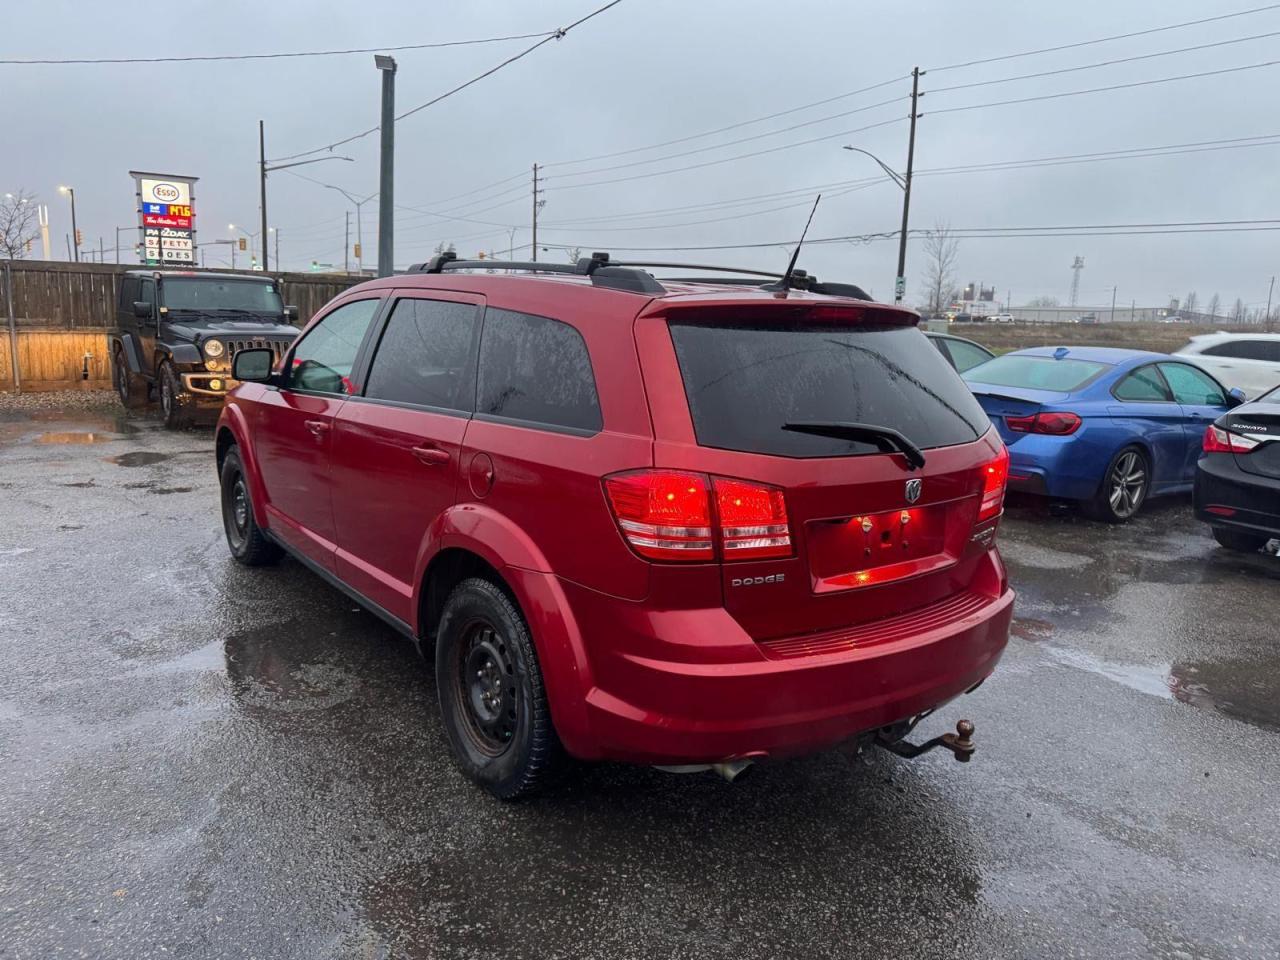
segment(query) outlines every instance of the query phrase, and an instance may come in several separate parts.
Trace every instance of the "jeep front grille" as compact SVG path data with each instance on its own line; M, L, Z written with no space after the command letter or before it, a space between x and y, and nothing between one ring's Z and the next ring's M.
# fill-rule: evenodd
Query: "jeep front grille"
M273 351L274 361L278 363L292 341L270 340L263 338L255 339L241 339L225 341L229 356L233 358L235 354L242 350L267 348Z

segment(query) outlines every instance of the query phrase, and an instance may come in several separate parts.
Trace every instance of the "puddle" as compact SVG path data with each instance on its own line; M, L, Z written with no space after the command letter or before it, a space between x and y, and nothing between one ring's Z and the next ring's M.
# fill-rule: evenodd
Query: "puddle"
M68 432L45 432L38 435L32 441L37 444L90 444L108 442L119 438L114 435L94 432L83 432L72 431Z
M1177 663L1170 670L1169 684L1173 697L1182 703L1223 714L1265 729L1280 730L1280 663L1261 664L1208 662L1199 664Z
M1011 626L1011 634L1021 639L1033 641L1047 640L1054 632L1055 628L1051 622L1035 618L1015 616Z
M135 451L111 457L104 458L105 462L124 467L135 467L151 465L170 459L169 455L153 452Z
M92 479L84 481L74 481L61 484L61 486L71 488L91 488L95 486L95 481Z
M150 487L148 492L158 495L165 495L179 493L186 493L190 492L195 488L186 486L179 486L175 487Z

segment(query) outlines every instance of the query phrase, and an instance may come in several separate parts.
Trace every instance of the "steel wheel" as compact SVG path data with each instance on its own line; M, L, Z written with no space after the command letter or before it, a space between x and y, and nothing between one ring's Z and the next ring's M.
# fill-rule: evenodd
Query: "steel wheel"
M1127 450L1115 462L1108 476L1108 484L1107 495L1111 510L1117 518L1128 519L1137 513L1145 497L1147 482L1146 465L1137 450Z
M463 641L458 648L457 693L464 708L462 712L465 731L474 748L488 757L498 757L508 749L515 735L520 709L514 662L506 642L491 623L478 619L465 628Z
M234 551L242 551L249 532L250 509L248 495L243 475L238 474L224 502L227 536Z

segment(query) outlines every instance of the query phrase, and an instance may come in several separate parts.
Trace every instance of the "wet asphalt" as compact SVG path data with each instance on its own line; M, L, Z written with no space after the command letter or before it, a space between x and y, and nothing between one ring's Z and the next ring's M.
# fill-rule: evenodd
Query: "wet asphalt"
M1226 554L1195 524L1185 498L1160 504L1121 529L1013 504L1000 537L1019 597L1014 638L993 679L923 724L925 737L972 717L980 752L967 767L938 751L918 760L837 753L760 767L739 784L618 765L576 766L544 797L503 806L462 779L449 760L429 667L389 630L295 563L248 571L229 561L219 524L210 431L168 434L147 418L122 419L109 411L0 414L0 958L838 957L959 958L1089 957L1257 958L1280 956L1280 558Z

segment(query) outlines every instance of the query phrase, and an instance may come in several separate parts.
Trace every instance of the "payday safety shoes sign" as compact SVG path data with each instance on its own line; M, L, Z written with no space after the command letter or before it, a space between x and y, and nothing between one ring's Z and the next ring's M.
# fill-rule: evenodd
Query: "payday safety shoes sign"
M141 264L158 266L193 266L196 261L195 206L194 185L199 178L185 176L135 171L129 171L135 182L141 243L139 247Z

